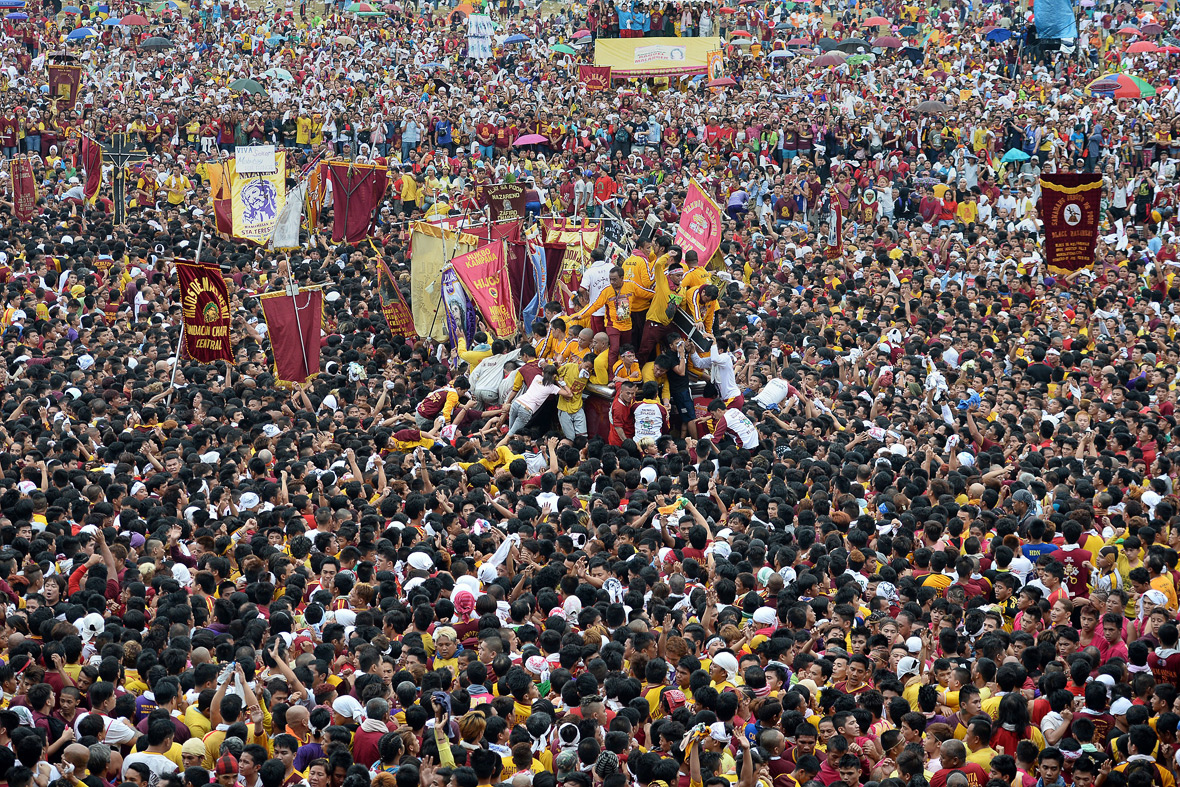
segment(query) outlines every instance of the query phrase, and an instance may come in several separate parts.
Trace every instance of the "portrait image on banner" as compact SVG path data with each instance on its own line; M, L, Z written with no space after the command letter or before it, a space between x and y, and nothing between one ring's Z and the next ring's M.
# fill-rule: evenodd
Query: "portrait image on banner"
M285 155L277 152L274 157L275 165L274 171L245 174L239 171L235 173L231 199L234 236L261 245L270 239L286 200Z
M218 267L190 261L176 261L176 271L178 276L184 331L184 349L189 357L201 363L211 363L218 360L232 362L233 357L230 333L231 317L227 286Z
M1060 274L1071 273L1093 266L1101 216L1100 203L1103 185L1102 173L1045 173L1040 179L1041 193L1038 212L1043 222L1045 255L1050 271Z
M715 50L707 53L707 67L708 81L713 81L721 78L725 76L724 62L723 53L719 50Z
M81 81L81 67L76 65L56 64L47 65L49 93L50 97L56 100L67 100L71 107L75 104Z

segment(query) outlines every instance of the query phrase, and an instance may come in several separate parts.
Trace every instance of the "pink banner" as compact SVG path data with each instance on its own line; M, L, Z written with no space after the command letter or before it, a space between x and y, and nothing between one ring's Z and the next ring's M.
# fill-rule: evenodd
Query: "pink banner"
M463 255L454 258L451 262L456 274L497 338L513 336L517 330L517 317L507 272L505 242L500 241L487 244Z
M699 264L706 264L717 250L720 244L722 229L721 221L722 213L720 208L694 180L690 183L682 211L676 241L685 252L692 250L697 252Z

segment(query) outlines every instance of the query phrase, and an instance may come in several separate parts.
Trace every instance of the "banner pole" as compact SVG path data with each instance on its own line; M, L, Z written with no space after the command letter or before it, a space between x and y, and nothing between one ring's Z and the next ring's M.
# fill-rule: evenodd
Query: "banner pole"
M185 325L183 317L183 303L182 306L182 324L175 354L173 359L169 392L165 403L170 407L174 390L176 376L179 363L179 357L183 345L185 329ZM199 237L196 253L195 261L200 265L200 257L205 233L202 231Z

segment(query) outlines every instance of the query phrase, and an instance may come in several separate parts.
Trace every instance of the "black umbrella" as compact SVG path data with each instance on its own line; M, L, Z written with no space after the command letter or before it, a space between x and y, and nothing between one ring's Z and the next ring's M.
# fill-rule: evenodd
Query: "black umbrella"
M839 42L837 49L842 51L852 53L862 48L866 52L870 51L872 46L869 42L861 38L851 38Z
M143 49L152 49L161 50L171 48L175 45L169 39L162 37L150 37L138 46Z
M924 53L922 49L914 47L906 47L900 50L900 54L908 58L914 65L921 63L924 59Z
M825 52L835 50L839 48L841 42L826 37L819 40L817 44L818 49Z
M939 114L950 110L950 106L944 102L936 100L929 100L921 102L917 105L916 109L919 113L930 114Z

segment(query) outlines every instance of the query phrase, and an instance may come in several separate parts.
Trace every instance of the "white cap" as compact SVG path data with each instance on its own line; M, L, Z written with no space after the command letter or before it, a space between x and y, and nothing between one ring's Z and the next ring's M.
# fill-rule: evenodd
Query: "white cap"
M906 656L899 659L897 670L897 677L900 679L909 674L919 675L920 663L916 658L910 656Z
M270 437L276 437L283 431L276 425L272 423L268 423L262 427L264 434Z
M239 504L239 509L243 509L247 510L252 509L258 506L260 502L259 496L253 492L246 492L241 496Z
M91 612L84 616L77 625L83 642L89 642L105 629L105 622L103 616L96 612Z
M905 644L907 649L910 653L917 653L921 652L922 644L920 637L916 636L912 636L907 639Z
M1132 706L1132 702L1126 698L1119 698L1112 703L1110 707L1111 715L1116 716L1125 715Z
M86 354L78 357L77 361L79 369L85 371L90 369L94 364L94 358L88 354Z

